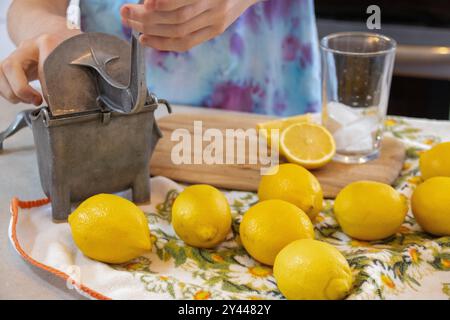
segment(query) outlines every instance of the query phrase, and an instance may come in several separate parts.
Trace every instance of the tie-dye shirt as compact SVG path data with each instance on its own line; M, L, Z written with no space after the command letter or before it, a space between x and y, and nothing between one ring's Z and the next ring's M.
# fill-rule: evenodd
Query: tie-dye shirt
M253 5L221 35L184 53L166 52L150 49L146 52L148 85L150 90L176 104L181 104L285 116L295 114L318 111L320 107L320 71L317 33L315 21L313 0L266 0ZM128 38L131 31L121 25L119 12L120 6L129 1L121 0L81 0L83 30L111 33Z

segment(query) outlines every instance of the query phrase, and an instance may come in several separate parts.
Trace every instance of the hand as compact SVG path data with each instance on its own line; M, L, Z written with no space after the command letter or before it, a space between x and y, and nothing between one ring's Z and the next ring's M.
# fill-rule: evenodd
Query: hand
M145 0L144 4L126 4L121 9L122 24L142 33L140 37L140 41L143 45L164 51L186 51L221 34L248 8L260 0Z
M66 32L61 32L57 34L44 34L35 38L22 42L15 51L10 54L7 58L0 62L0 95L12 103L17 103L22 102L32 104L39 106L43 101L42 95L35 89L30 86L29 82L38 79L42 72L43 64L46 58L53 50L56 46L64 40L80 32L78 31L70 31Z

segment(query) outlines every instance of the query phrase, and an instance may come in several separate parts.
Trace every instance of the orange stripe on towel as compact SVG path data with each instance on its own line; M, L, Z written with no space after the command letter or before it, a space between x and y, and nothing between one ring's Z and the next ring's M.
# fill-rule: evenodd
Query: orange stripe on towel
M25 209L29 209L45 205L51 201L48 199L42 199L34 201L21 201L14 197L11 203L12 223L11 237L15 247L21 256L27 261L31 264L39 268L51 273L60 278L66 281L71 278L67 274L58 270L54 268L41 263L37 261L28 255L22 248L17 238L16 228L18 217L19 208ZM112 300L110 298L89 288L82 284L74 282L73 280L70 280L72 284L90 296L96 299L103 300Z

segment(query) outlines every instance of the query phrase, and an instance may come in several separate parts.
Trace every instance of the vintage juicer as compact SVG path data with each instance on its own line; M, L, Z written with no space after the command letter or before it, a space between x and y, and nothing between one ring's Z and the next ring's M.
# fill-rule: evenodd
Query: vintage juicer
M132 33L131 44L117 37L101 33L83 33L61 43L49 56L44 64L44 75L43 84L48 106L21 112L5 132L0 133L0 150L4 140L25 126L32 128L36 149L41 184L45 193L51 200L53 220L65 220L71 212L71 205L99 193L112 193L132 188L133 201L140 203L150 200L149 171L149 160L161 134L155 121L154 112L160 103L165 104L170 113L170 105L166 100L159 100L146 89L144 51L138 42L138 33Z

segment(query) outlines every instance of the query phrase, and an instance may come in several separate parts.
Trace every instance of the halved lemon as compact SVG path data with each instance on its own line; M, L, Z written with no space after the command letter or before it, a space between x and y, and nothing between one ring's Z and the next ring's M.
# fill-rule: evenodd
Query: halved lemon
M298 164L308 169L315 169L323 166L329 162L333 158L336 149L333 137L327 129L320 125L312 123L299 123L291 125L282 131L280 139L280 146L281 152L287 159L290 162Z
M262 129L266 129L268 134L267 138L267 142L270 147L271 144L271 130L275 129L279 130L280 137L282 130L293 124L300 123L307 123L312 122L312 114L306 114L279 119L267 121L262 123L257 123L257 127L258 133Z

